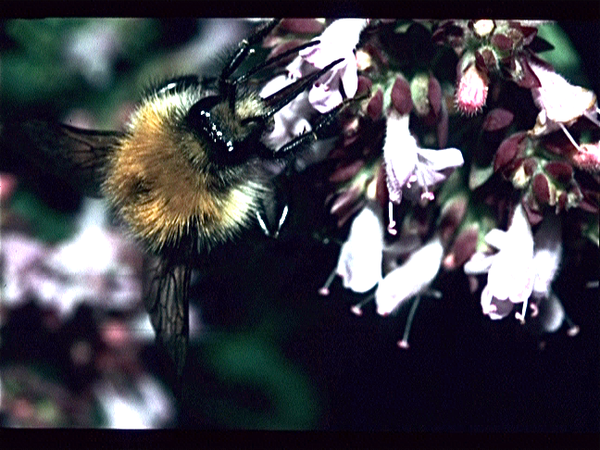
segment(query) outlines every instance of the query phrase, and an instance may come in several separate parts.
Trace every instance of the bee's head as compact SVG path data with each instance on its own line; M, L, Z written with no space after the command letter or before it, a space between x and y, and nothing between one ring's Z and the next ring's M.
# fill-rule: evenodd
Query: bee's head
M218 166L232 166L244 163L252 156L260 154L266 149L260 139L271 120L264 117L265 106L263 101L256 94L252 93L235 100L233 103L219 95L211 95L203 98L194 104L187 113L185 119L186 128L204 143L210 162Z

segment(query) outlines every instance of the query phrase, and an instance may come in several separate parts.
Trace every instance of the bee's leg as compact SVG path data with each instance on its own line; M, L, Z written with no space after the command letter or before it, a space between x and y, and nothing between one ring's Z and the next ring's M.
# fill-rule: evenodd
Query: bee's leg
M308 146L318 140L330 137L326 133L337 117L339 112L355 99L351 99L352 100L345 101L327 113L321 115L311 130L304 133L298 136L280 148L276 152L276 157L285 157L289 155L293 155L302 149Z
M257 29L250 37L241 41L237 50L232 57L227 65L223 69L219 78L219 89L231 102L235 102L235 91L236 81L229 80L230 78L243 62L251 51L251 47L263 39L267 35L280 23L281 19L273 19Z

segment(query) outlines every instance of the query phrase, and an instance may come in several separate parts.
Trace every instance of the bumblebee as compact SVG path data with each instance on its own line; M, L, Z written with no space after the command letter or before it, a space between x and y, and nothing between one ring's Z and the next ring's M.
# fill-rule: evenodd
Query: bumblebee
M104 197L128 230L152 253L158 256L158 262L146 285L145 302L158 338L173 359L178 373L182 373L186 357L188 336L188 292L194 263L211 248L232 239L250 225L271 193L269 178L259 162L265 159L287 161L300 150L321 137L320 133L336 116L343 105L319 117L311 131L300 135L278 149L272 150L262 140L273 125L273 116L340 61L333 61L323 69L297 80L272 95L261 98L256 90L248 88L245 82L262 70L319 41L312 41L267 60L239 76L234 76L253 48L277 26L279 21L273 20L260 27L248 38L242 41L218 77L210 79L188 76L173 79L152 90L142 100L132 116L124 132L83 130L66 125L37 120L5 121L1 130L2 145L26 151L36 164L67 176L84 195Z

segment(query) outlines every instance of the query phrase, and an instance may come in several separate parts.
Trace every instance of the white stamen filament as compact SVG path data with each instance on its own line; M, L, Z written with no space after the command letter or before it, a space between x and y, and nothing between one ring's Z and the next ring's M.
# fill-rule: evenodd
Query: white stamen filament
M571 143L575 146L578 151L580 151L582 150L578 143L576 142L572 136L568 131L564 125L565 124L563 124L559 122L558 124L561 128Z
M388 213L389 223L387 229L389 234L391 235L395 235L397 234L397 230L395 229L396 223L393 217L393 204L390 200L390 202L388 202Z
M564 320L567 324L569 327L567 331L567 335L571 337L572 337L576 336L579 332L581 328L577 325L565 314L565 316Z
M375 298L375 294L371 294L371 295L357 304L351 307L351 312L358 316L362 316L362 307L371 301Z
M324 296L328 296L330 292L329 288L335 278L337 272L335 268L330 274L325 283L318 291L319 295Z
M523 303L522 311L519 313L518 311L515 315L515 316L523 325L525 322L525 317L528 305L528 299L526 299Z
M413 302L410 309L402 340L398 341L397 345L401 348L408 349L409 345L408 340L410 331L416 310L419 304L421 297L422 296L418 295Z

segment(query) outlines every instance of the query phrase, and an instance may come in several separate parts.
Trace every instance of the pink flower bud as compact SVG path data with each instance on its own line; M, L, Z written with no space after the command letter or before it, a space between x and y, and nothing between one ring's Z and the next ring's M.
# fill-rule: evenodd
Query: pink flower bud
M476 65L471 65L461 76L456 94L456 103L457 107L463 114L470 115L474 115L480 112L485 105L487 98L489 81L487 75L477 69Z

